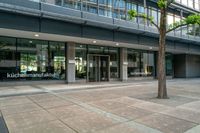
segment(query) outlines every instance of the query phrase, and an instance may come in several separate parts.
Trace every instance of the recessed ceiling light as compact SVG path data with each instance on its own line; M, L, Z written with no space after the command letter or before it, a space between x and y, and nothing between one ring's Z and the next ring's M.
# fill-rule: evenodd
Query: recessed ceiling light
M120 45L118 44L120 43L116 43L116 46Z
M151 47L149 47L149 49L154 49Z
M93 42L94 43L96 43L95 39Z
M31 39L29 42L30 43L32 43Z
M36 34L33 36L38 37L39 37L39 34Z

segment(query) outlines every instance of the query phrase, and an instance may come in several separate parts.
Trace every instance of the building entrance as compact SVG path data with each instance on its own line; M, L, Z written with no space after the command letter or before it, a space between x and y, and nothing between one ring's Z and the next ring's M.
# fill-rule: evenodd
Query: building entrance
M90 82L94 82L109 81L110 69L109 63L110 61L110 56L106 55L99 55L89 54L88 57L87 74L87 81Z

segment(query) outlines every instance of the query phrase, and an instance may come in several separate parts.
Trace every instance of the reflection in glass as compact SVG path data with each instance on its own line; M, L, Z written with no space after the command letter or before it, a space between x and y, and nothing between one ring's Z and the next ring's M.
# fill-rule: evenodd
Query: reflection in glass
M87 66L86 55L86 45L76 44L75 55L75 72L76 70L75 74L76 80L83 79L87 80L86 79L86 71L87 67L86 64Z
M0 44L6 44L6 45L5 49L1 49L0 56L0 72L1 78L0 80L44 80L51 79L56 80L65 79L65 45L64 43L35 40L27 39L22 39L10 38L0 37Z
M166 54L166 75L169 76L173 76L173 55L171 54Z
M128 77L137 77L146 76L144 77L149 76L153 76L154 68L154 54L150 52L145 51L141 51L137 50L128 49Z

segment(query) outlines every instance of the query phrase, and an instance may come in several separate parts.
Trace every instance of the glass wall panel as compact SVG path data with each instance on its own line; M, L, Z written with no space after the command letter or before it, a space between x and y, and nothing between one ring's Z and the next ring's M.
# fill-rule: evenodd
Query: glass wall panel
M169 76L173 76L173 55L171 54L166 54L166 75Z
M199 0L195 0L195 4L194 5L196 10L199 10L199 6L200 2Z
M188 7L193 8L194 8L194 5L193 0L188 0Z
M76 9L79 10L81 9L81 0L64 0L63 6L70 8Z
M128 77L138 77L145 76L143 77L149 76L153 76L154 70L155 69L154 62L154 54L150 52L146 51L142 51L130 49L128 49Z
M128 63L128 77L135 77L140 76L140 52L135 50L128 49L127 57Z
M138 5L138 13L145 13L144 7L142 5ZM145 21L147 21L143 18L138 18L138 23L141 24L145 24Z
M175 30L175 35L180 36L181 36L181 28L179 28ZM180 22L181 18L180 16L176 15L175 16L174 20L175 18L175 22Z
M158 14L157 10L151 7L149 7L149 13L148 11L149 14L148 15L152 17L153 17L153 21L157 24L158 24ZM151 22L150 25L152 25Z
M75 53L75 69L76 73L75 74L76 80L83 79L87 80L86 79L86 77L87 73L86 75L87 67L87 56L86 58L87 54L86 55L87 50L86 45L78 44L76 44Z
M119 52L118 48L109 48L110 62L110 78L119 78Z
M18 69L20 69L16 67L17 63L17 62L19 59L18 53L16 51L16 39L14 38L4 37L0 37L0 81L7 80L12 80L11 78L7 78L8 75L6 74L17 73L18 73Z
M173 14L168 13L167 18L167 22L168 26L174 23L174 18Z
M112 17L112 0L101 0L97 1L99 2L99 15L110 17Z
M97 12L98 6L97 0L84 0L83 3L83 11L86 11L92 13L97 14L98 10Z
M48 71L49 73L53 73L59 77L55 77L58 79L65 79L66 68L64 67L66 66L65 63L65 45L64 43L56 42L49 42L48 48L49 47L50 49L48 51L49 55L48 56L49 58L47 62L48 62L48 68L50 68L49 70L45 70Z
M141 55L141 76L153 76L154 68L154 54L152 53L146 52L142 52Z
M44 80L51 79L56 80L65 79L65 45L64 43L35 40L27 39L21 39L0 37L0 46L5 45L7 46L0 48L0 72L1 78L0 80Z
M62 0L41 0L41 2L45 2L51 4L58 5L62 5Z

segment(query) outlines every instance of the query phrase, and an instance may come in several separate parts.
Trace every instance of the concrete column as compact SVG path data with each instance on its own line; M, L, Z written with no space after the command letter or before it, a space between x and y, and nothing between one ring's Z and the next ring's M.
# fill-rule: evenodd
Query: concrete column
M66 83L74 83L75 81L75 43L69 42L68 44L67 42L66 51Z
M123 81L127 81L128 77L127 73L128 75L128 73L127 69L128 71L127 53L127 48L120 48L120 80Z

